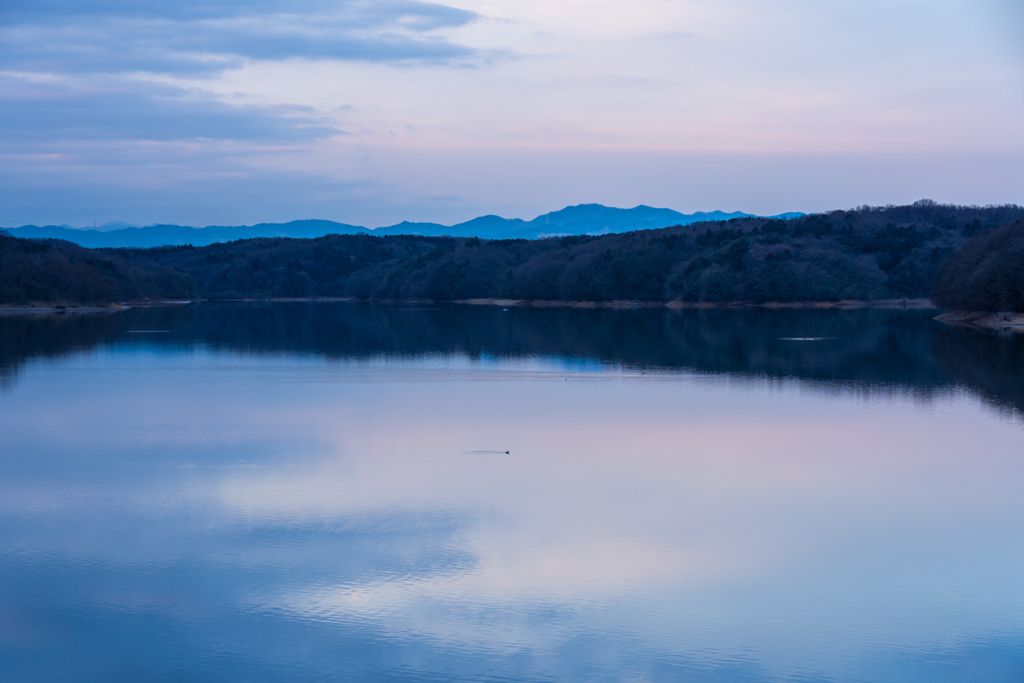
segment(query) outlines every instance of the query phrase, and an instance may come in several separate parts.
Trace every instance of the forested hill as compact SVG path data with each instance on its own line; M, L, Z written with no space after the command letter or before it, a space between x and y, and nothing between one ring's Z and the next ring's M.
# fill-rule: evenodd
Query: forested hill
M973 237L947 259L940 269L934 293L936 303L947 308L971 311L1024 312L1024 219Z
M817 301L929 296L941 263L967 239L987 229L1024 217L1023 207L954 207L923 201L910 206L860 209L779 220L752 217L595 237L579 236L533 240L494 240L416 236L332 235L314 239L262 238L201 247L169 247L142 250L116 249L70 251L66 242L31 241L61 254L68 267L90 267L103 282L119 281L124 292L146 290L132 283L144 273L176 273L190 277L173 281L175 293L189 287L202 298L280 297L336 297L455 300L481 298L594 301L624 300L743 301ZM27 294L26 283L36 282L20 264L43 257L9 245L25 240L0 240L0 303L57 299L38 288ZM183 296L169 291L154 296ZM160 278L148 279L150 290Z
M35 302L54 304L104 304L121 301L192 297L196 295L195 281L190 275L158 262L153 256L141 251L125 250L108 251L87 249L62 240L19 239L0 230L0 304L26 304Z

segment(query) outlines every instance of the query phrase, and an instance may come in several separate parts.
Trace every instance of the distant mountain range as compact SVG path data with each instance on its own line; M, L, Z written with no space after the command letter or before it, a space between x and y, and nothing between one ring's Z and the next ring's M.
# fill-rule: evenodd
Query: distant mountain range
M140 227L118 222L109 223L92 229L78 229L68 226L25 226L8 229L14 236L28 238L58 238L89 248L112 247L147 247L190 244L196 246L260 237L314 238L330 234L414 235L431 236L481 237L487 239L536 238L570 235L597 235L747 217L752 215L739 212L726 213L719 211L684 214L668 209L654 208L642 205L627 210L595 204L583 204L542 215L530 221L488 215L450 226L433 223L404 222L391 226L373 229L325 220L299 220L286 223L263 223L250 226L210 226L202 228L162 224ZM806 215L794 212L777 215L770 218L789 219Z

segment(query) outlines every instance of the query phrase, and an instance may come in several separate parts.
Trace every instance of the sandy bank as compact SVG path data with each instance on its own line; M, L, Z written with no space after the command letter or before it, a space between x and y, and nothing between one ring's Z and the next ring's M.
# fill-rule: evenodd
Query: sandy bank
M928 299L897 299L883 300L815 302L694 302L672 301L639 301L635 300L605 301L526 300L491 298L468 299L449 302L424 299L386 299L368 300L334 297L300 298L296 297L278 298L249 298L182 301L143 301L121 302L104 306L68 305L44 303L16 306L0 306L0 313L11 312L36 312L63 313L113 311L134 307L174 306L207 301L249 303L338 302L358 302L391 305L429 304L450 303L468 305L484 305L510 307L552 308L556 307L630 309L645 308L696 309L755 308L778 309L857 309L864 308L923 309L936 308Z
M818 302L766 302L762 303L744 302L624 301L595 302L589 301L515 300L511 299L468 299L453 302L460 304L541 307L606 308L648 308L695 309L750 308L786 309L847 309L870 308L912 308L919 309L936 308L929 300L924 299Z
M1024 332L1024 313L997 312L950 311L934 318L941 322L956 326L977 329Z
M45 302L32 302L28 304L16 305L0 305L0 314L7 313L80 313L113 312L135 307L178 306L194 303L189 300L168 300L166 301L138 301L120 302L103 305L104 304L72 304Z

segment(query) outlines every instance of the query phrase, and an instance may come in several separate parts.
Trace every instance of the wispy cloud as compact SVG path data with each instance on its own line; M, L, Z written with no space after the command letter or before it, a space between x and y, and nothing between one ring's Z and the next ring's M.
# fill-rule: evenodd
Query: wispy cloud
M0 36L5 46L3 62L7 70L66 73L70 72L195 74L215 72L240 65L245 59L276 60L291 58L353 60L379 62L442 61L471 58L476 52L434 33L439 29L461 27L478 16L471 12L442 5L414 2L373 3L341 2L80 2L50 1L0 11Z
M200 91L158 83L136 82L130 83L114 78L41 80L24 76L0 75L0 117L4 122L5 147L9 150L43 147L47 149L71 141L135 140L172 141L201 139L251 141L267 144L297 143L328 137L342 132L333 122L317 116L311 108L299 106L235 106L219 101Z
M294 143L324 138L341 132L335 122L316 115L311 107L249 104L238 106L202 89L201 80L252 61L306 60L349 60L383 63L442 63L473 58L475 51L438 34L437 30L456 28L475 20L475 13L442 5L409 1L384 3L303 1L147 1L95 0L83 2L47 0L30 3L4 3L0 12L0 41L4 46L0 60L0 116L5 121L1 141L8 152L38 143L98 140L134 140L161 141L199 139L250 141L262 144ZM183 87L153 81L185 78L200 79L200 84Z

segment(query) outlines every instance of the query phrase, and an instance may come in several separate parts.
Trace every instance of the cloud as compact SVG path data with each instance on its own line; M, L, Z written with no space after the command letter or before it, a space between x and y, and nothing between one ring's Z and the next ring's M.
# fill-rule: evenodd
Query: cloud
M475 13L442 5L419 2L329 2L318 0L237 2L229 0L166 2L158 0L94 0L83 2L46 1L0 5L0 41L5 45L0 61L0 115L5 123L0 145L5 152L18 151L31 144L51 145L65 141L128 140L150 141L205 140L247 141L264 145L308 142L341 133L335 122L315 114L312 108L287 105L236 105L205 90L202 80L185 86L154 82L187 78L208 79L252 61L278 61L290 59L359 61L381 63L443 63L471 59L477 52L435 33L439 30L461 27L477 18Z
M366 23L381 23L381 17L390 18L405 16L425 17L450 25L464 22L476 15L472 12L438 4L406 0L375 2L355 2L351 0L132 0L38 0L34 2L5 7L0 15L0 23L18 22L25 23L38 18L60 18L94 16L148 18L164 18L182 21L246 16L257 14L313 14L346 13L363 17Z
M50 148L56 143L71 141L133 140L172 141L203 139L246 141L274 144L305 142L342 133L334 123L316 116L310 108L294 106L235 106L213 99L203 92L157 83L126 83L117 79L100 79L88 82L42 81L0 75L0 116L4 121L5 149L10 150L40 145Z
M463 26L477 17L475 13L442 5L415 2L373 3L338 2L176 3L150 2L43 2L0 11L0 35L5 45L3 64L7 70L21 71L122 73L139 71L175 74L214 72L239 65L244 59L275 60L291 58L357 60L377 62L423 61L433 62L474 57L475 51L430 32Z

